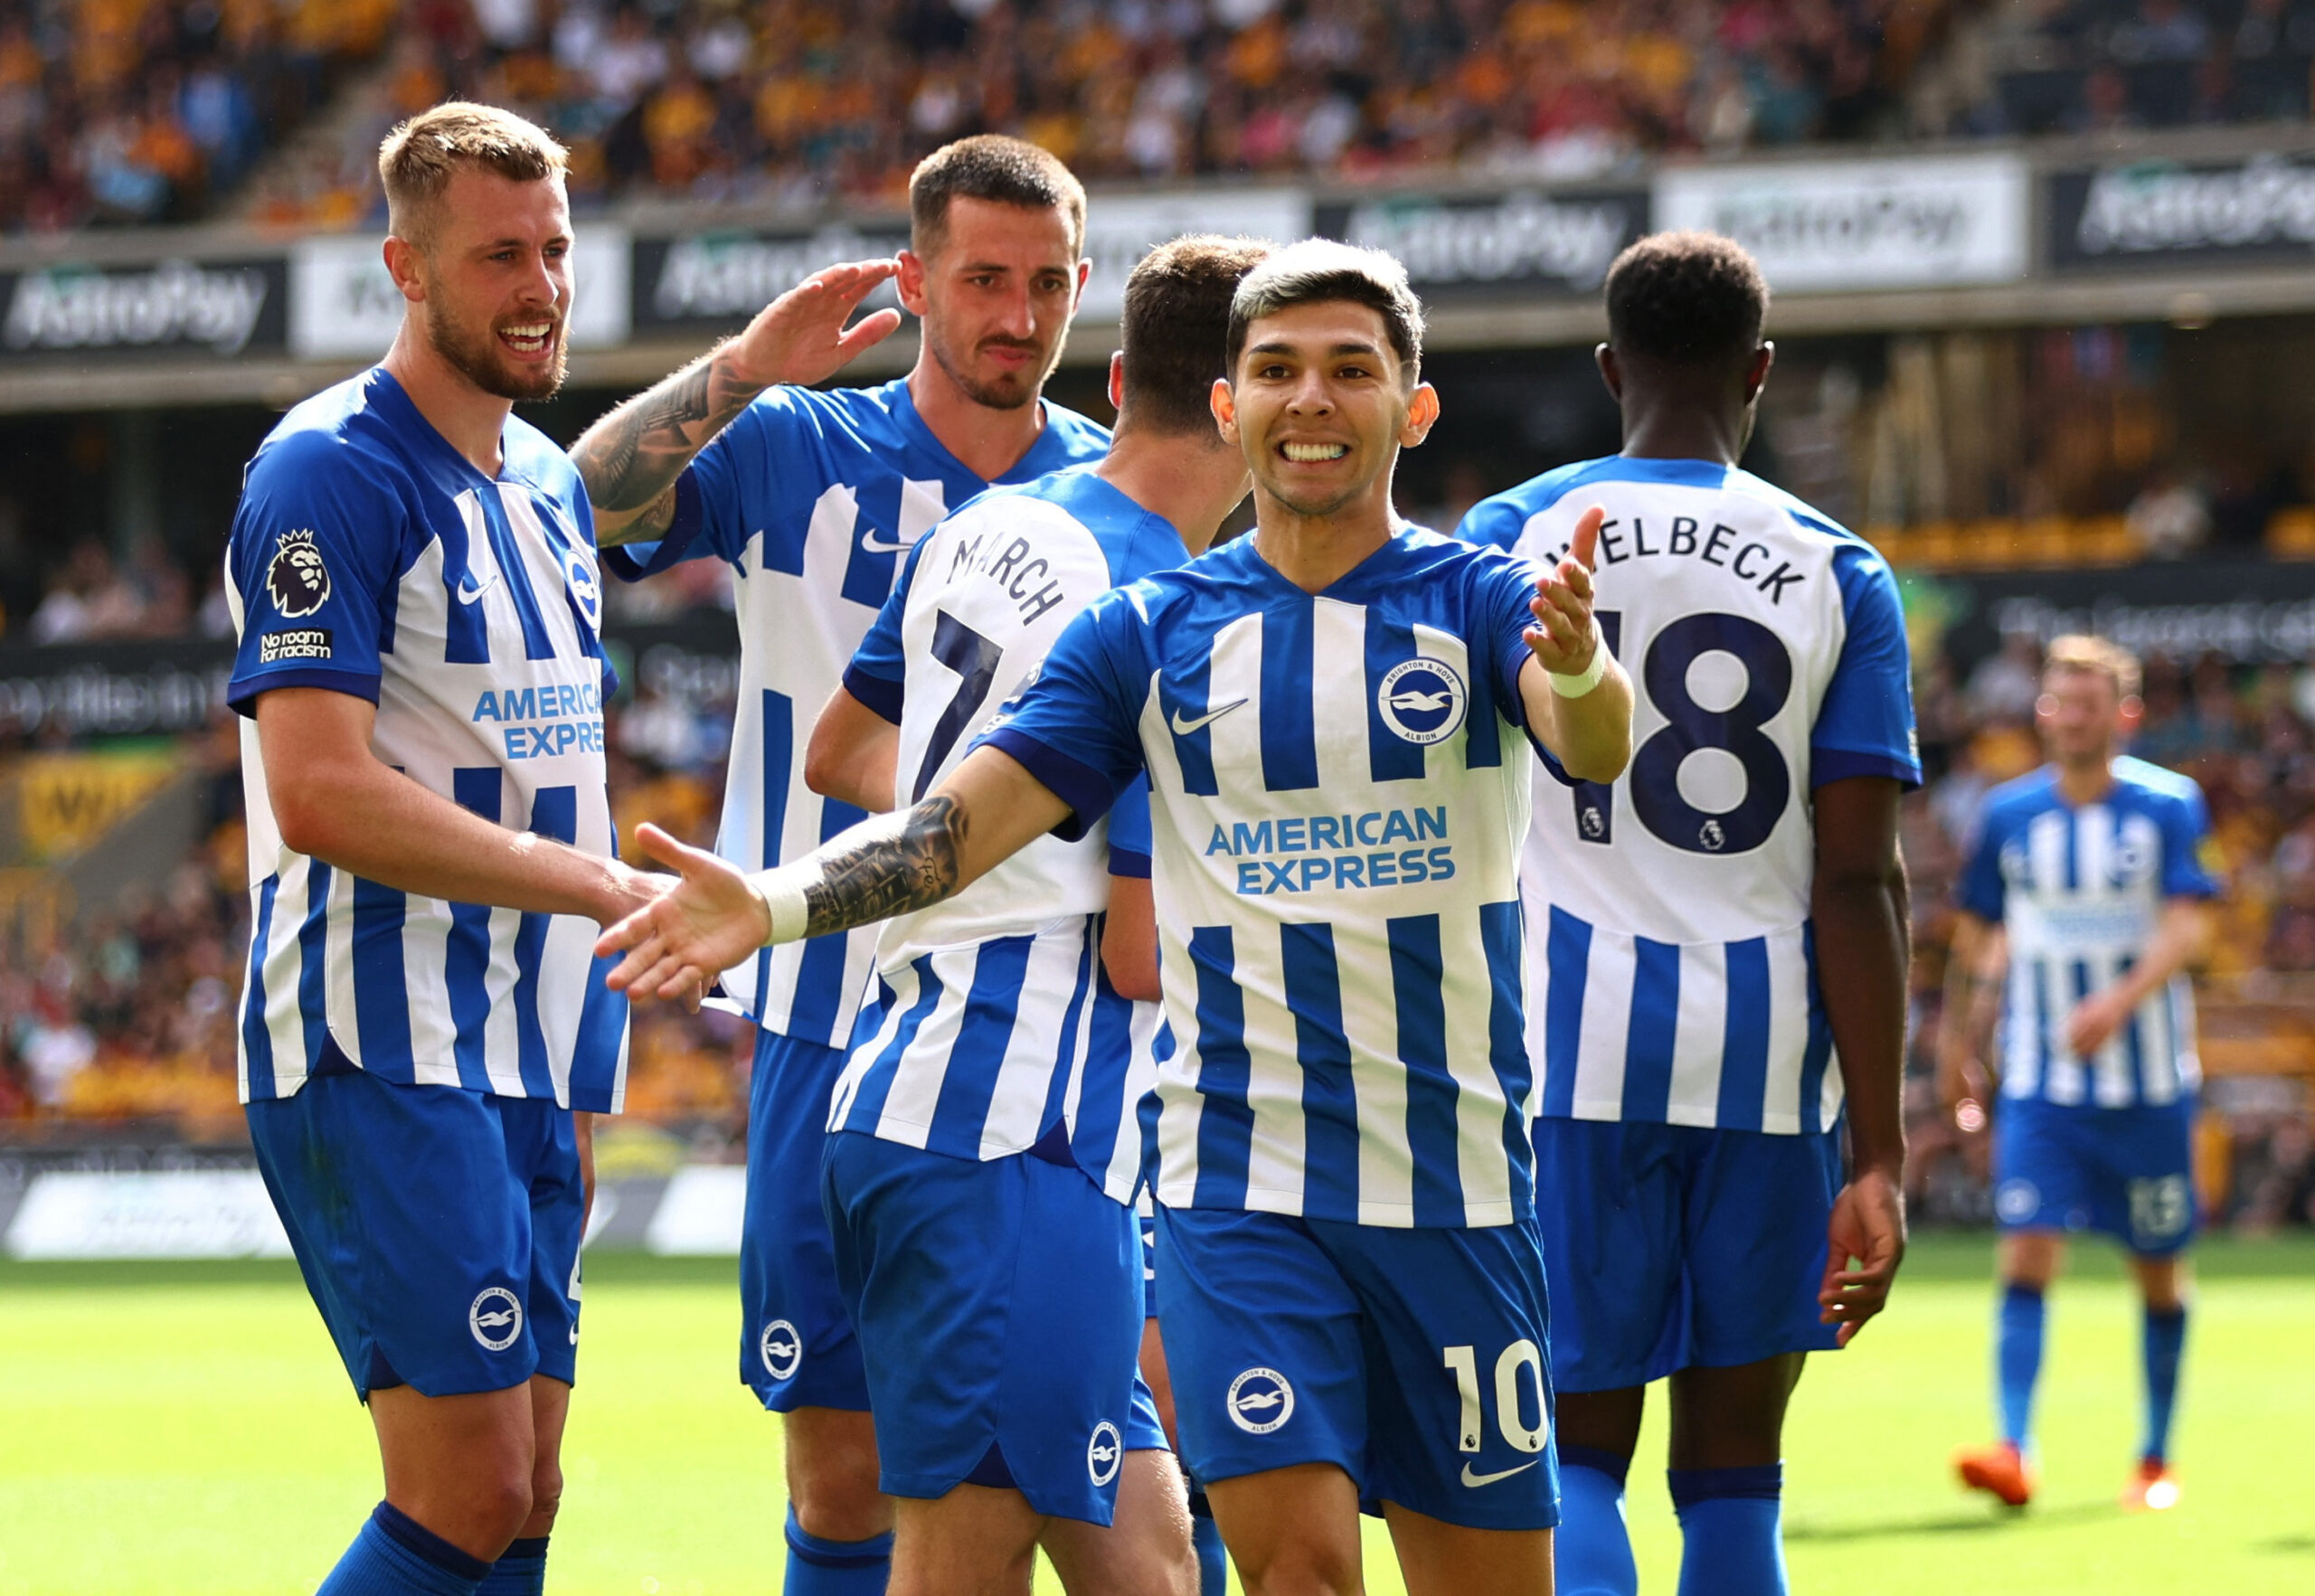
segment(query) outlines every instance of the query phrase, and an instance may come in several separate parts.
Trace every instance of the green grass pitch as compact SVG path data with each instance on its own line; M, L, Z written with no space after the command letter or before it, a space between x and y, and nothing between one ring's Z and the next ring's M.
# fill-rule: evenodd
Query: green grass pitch
M2139 1409L2135 1309L2109 1256L2088 1245L2055 1299L2043 1399L2044 1498L2018 1517L1964 1498L1947 1480L1948 1451L1987 1433L1988 1240L1933 1237L1918 1240L1893 1309L1848 1353L1818 1359L1800 1387L1790 1429L1786 1522L1796 1590L2172 1596L2315 1591L2315 1500L2307 1451L2315 1429L2315 1246L2301 1241L2206 1247L2178 1440L2186 1501L2169 1516L2127 1518L2112 1506L2131 1458ZM278 1265L128 1266L0 1266L0 1591L12 1596L311 1591L378 1494L373 1440L293 1271ZM736 1384L732 1265L600 1257L590 1263L581 1375L565 1452L568 1485L550 1588L567 1596L685 1596L776 1591L782 1557L778 1428ZM1670 1592L1678 1542L1661 1484L1660 1406L1635 1468L1631 1513L1646 1591ZM1369 1589L1399 1591L1379 1525L1369 1534Z

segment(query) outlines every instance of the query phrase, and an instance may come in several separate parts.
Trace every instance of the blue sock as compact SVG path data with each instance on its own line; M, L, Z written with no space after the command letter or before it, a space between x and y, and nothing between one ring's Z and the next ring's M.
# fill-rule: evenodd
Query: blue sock
M2167 1458L2188 1310L2183 1306L2166 1311L2148 1308L2145 1313L2142 1347L2146 1379L2146 1416L2141 1458L2159 1460Z
M1563 1596L1638 1596L1639 1577L1627 1528L1623 1497L1630 1459L1603 1450L1563 1443L1559 1449L1562 1521L1554 1537L1555 1590Z
M477 1596L543 1596L549 1536L542 1536L515 1540L493 1564L477 1590Z
M335 1568L318 1588L317 1596L474 1596L491 1565L440 1538L385 1502L381 1502Z
M893 1537L890 1531L865 1541L846 1543L823 1539L803 1530L790 1505L784 1531L789 1550L783 1588L788 1596L883 1596L888 1579Z
M1785 1596L1789 1590L1781 1537L1781 1463L1743 1468L1668 1471L1668 1481L1685 1538L1678 1596Z
M1201 1512L1204 1503L1202 1495L1193 1502L1192 1521L1192 1539L1198 1563L1200 1596L1226 1596L1228 1586L1228 1563L1225 1547L1217 1523L1211 1515L1210 1509Z
M2013 1282L2005 1286L1998 1310L1997 1355L1999 1419L2002 1438L2023 1453L2028 1447L2032 1405L2043 1352L2046 1314L2043 1291Z

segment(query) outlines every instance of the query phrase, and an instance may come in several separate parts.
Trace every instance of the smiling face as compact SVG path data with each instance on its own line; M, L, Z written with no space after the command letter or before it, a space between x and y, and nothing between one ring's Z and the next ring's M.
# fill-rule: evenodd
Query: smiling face
M1335 516L1381 493L1386 506L1390 475L1400 449L1421 443L1439 412L1435 393L1427 383L1410 386L1379 311L1355 301L1335 300L1295 304L1251 323L1233 376L1214 387L1214 412L1224 437L1242 447L1260 493L1302 517Z
M906 308L922 318L926 347L948 379L972 401L996 409L1017 409L1035 401L1059 359L1090 267L1081 257L1070 215L1062 207L1031 208L959 195L952 199L929 255L903 251L898 288Z
M562 384L567 357L568 316L572 302L572 228L563 186L558 179L515 182L480 166L464 165L453 173L439 199L429 205L423 244L411 251L426 340L447 364L485 393L514 401L551 398Z

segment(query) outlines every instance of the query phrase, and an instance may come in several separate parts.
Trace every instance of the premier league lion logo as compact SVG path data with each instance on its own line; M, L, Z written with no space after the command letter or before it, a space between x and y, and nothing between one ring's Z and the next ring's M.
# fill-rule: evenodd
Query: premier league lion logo
M279 536L278 550L267 571L267 591L280 617L294 619L309 616L319 610L331 596L331 580L311 530L288 531Z

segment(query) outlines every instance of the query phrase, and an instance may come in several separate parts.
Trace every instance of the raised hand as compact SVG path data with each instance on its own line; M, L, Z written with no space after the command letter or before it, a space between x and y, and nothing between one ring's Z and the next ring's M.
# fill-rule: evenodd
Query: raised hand
M1529 603L1536 623L1524 633L1527 645L1546 671L1562 675L1582 675L1589 666L1599 641L1592 609L1598 536L1604 520L1604 509L1596 505L1586 510L1576 523L1568 552L1553 571L1536 579L1536 595Z
M891 335L902 323L899 310L883 308L847 326L847 322L866 297L898 274L899 261L885 259L829 266L808 278L767 305L720 354L736 382L758 390L776 384L811 385L834 375L866 349Z
M686 845L657 826L647 823L638 829L638 851L679 873L675 887L607 928L594 945L596 957L626 956L606 978L607 987L638 999L689 999L695 1007L699 995L724 970L738 965L761 947L770 934L769 912L741 871L714 854Z

